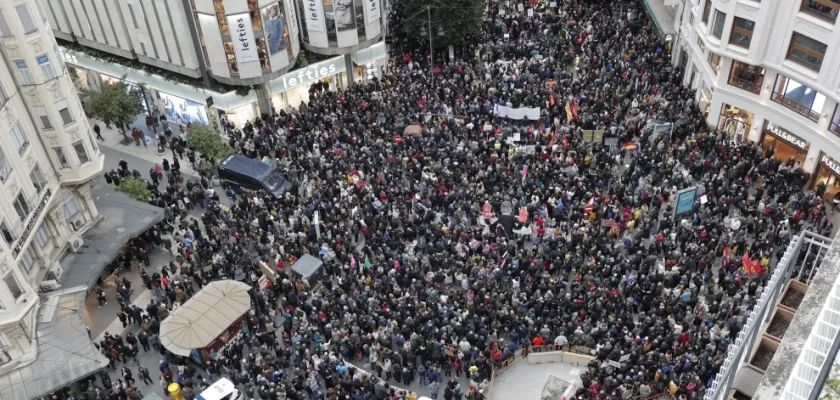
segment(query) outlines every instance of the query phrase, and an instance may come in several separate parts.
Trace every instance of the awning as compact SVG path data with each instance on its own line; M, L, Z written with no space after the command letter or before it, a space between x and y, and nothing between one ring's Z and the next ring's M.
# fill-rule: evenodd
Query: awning
M186 302L171 313L160 325L160 335L161 343L171 352L188 358L192 350L204 348L211 344L216 338L251 308L251 301L248 291L252 288L244 283L232 280L223 280L210 283Z
M69 384L94 373L108 365L108 361L94 346L86 330L83 318L85 297L87 293L86 287L79 286L52 293L42 299L37 325L37 357L34 362L0 377L0 400L27 400L48 394Z
M76 253L69 253L60 261L64 271L58 282L64 287L84 286L89 290L96 281L105 266L115 259L121 248L132 239L138 236L163 219L165 214L163 209L131 198L127 195L114 189L106 183L96 180L91 183L91 195L102 219L83 236L84 246Z

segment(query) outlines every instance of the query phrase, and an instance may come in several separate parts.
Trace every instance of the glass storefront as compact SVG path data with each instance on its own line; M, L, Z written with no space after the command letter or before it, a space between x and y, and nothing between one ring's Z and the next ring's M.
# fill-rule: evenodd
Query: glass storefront
M727 133L732 139L745 139L745 135L749 132L753 122L753 114L749 112L727 104L723 104L720 114L718 129Z
M762 137L760 141L763 154L767 154L769 150L773 150L773 157L783 162L793 159L801 168L807 155L810 143L794 135L788 131L771 122L766 121L762 133Z
M822 197L827 201L832 201L836 193L840 192L840 169L840 163L835 160L822 152L816 173L814 175L814 179L810 188L816 191L821 184L825 185L825 191Z

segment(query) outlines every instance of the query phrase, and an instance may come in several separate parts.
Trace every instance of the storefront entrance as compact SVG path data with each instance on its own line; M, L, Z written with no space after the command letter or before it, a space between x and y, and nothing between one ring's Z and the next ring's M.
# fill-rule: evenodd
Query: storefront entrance
M816 191L818 187L821 183L826 186L823 198L827 201L831 202L837 192L840 192L840 169L840 162L838 162L824 153L822 152L816 173L814 175L814 179L810 187L811 189Z
M731 106L727 104L723 104L720 114L718 129L725 132L733 139L743 140L750 130L753 122L753 114L744 110Z
M763 154L767 154L769 150L773 149L773 157L783 162L793 159L801 168L807 155L810 143L794 135L788 131L771 122L767 121L765 123L760 142L762 147Z

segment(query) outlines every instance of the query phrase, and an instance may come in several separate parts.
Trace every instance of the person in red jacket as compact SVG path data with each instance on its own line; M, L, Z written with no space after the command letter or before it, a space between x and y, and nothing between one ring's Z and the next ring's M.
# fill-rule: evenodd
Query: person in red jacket
M532 346L542 346L544 342L543 337L542 339L541 335L537 335L532 341Z

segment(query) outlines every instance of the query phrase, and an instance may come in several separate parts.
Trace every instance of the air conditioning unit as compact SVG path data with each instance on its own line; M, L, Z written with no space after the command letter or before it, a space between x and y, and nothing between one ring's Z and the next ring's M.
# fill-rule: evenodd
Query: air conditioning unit
M84 240L80 237L76 236L74 236L70 238L69 243L70 251L75 253L80 251L80 250L84 244Z
M53 291L57 290L61 288L60 284L55 280L44 280L40 285L40 289L45 292Z
M55 262L52 267L48 272L45 278L45 280L60 280L63 274L64 270L60 264L59 262Z
M80 218L72 221L71 224L74 230L75 231L80 231L84 224L84 220Z

